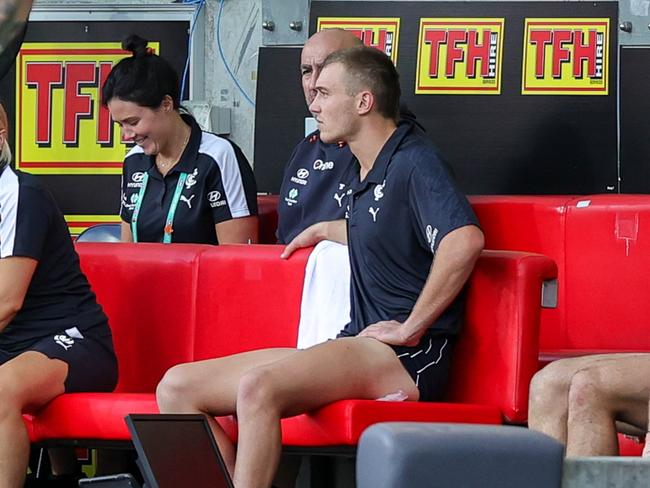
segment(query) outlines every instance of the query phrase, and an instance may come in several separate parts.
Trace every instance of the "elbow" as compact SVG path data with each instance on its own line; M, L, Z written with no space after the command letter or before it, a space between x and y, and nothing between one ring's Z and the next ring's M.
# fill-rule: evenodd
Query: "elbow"
M482 231L479 227L475 226L471 226L470 231L470 236L468 240L468 245L470 253L477 259L484 248L485 244L485 240L484 235Z

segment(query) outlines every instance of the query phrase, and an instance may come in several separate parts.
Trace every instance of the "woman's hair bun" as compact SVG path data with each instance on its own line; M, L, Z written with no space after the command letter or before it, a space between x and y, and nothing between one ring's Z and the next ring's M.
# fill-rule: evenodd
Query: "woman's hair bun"
M131 35L122 41L122 48L133 53L133 57L137 58L139 57L143 57L149 54L150 52L147 48L148 41L136 35Z

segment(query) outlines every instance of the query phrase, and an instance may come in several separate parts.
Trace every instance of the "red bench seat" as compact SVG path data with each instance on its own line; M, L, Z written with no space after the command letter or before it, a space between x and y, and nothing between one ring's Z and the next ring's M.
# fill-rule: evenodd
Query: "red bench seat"
M65 440L92 445L94 441L123 441L129 438L123 418L126 414L157 412L153 391L166 369L176 363L219 356L269 346L293 346L296 342L304 269L310 251L302 250L286 261L279 258L282 246L180 246L85 243L78 245L82 266L111 321L120 367L120 381L116 393L83 393L63 395L28 420L31 440L51 444ZM456 350L449 399L455 403L429 403L346 400L283 421L283 443L297 446L354 445L364 428L378 421L435 421L481 423L520 422L525 421L528 385L536 366L540 306L539 299L542 281L557 277L554 262L542 256L515 252L483 252L469 283L465 329ZM219 419L232 435L236 435L233 418Z

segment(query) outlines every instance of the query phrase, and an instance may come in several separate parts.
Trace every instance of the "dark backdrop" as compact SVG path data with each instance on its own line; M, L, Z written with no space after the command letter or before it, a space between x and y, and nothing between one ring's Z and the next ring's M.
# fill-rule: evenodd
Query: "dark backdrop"
M471 194L556 193L594 193L617 190L617 127L616 112L617 20L617 2L335 2L314 1L311 5L311 33L315 31L316 20L319 16L350 17L401 17L397 66L400 73L404 99L453 167L463 191ZM609 92L608 96L521 95L522 59L524 21L526 17L545 18L610 17ZM414 95L419 22L420 17L505 17L501 95ZM264 47L260 51L255 140L255 169L259 190L278 193L283 169L293 147L304 135L304 117L308 115L300 86L299 48Z

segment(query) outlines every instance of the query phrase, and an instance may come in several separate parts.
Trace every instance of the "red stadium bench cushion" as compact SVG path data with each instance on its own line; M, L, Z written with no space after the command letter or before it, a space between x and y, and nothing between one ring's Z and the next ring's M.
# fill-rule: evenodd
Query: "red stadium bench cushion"
M171 249L163 245L141 243L137 244L79 243L76 247L79 254L82 269L88 278L100 304L109 318L119 367L118 392L153 392L163 373L173 365L193 360L194 334L199 255L213 246L180 244Z
M175 364L264 347L294 346L296 342L304 269L310 250L302 250L286 261L279 258L282 247L253 245L195 246L135 245L95 243L78 245L82 266L110 319L121 369L118 393L83 393L62 395L31 418L26 417L32 440L51 443L56 440L95 441L129 440L123 417L129 413L156 413L154 388L166 370ZM555 264L543 256L513 252L483 252L469 283L466 329L458 345L450 387L450 403L426 403L347 400L283 421L284 443L299 446L354 445L365 427L379 421L430 421L488 423L525 420L528 384L535 368L540 307L539 299L542 281L556 277ZM220 419L234 435L232 418Z

